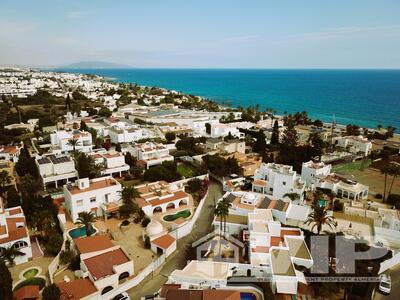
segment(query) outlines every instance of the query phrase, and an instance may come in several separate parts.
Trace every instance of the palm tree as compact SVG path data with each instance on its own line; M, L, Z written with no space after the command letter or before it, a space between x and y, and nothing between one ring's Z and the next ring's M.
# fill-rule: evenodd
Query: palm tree
M389 167L388 173L392 176L392 179L387 196L388 197L391 193L394 182L396 178L396 177L400 175L400 164L393 162L392 162Z
M309 225L313 224L311 228L311 232L312 231L316 228L317 228L317 234L319 235L324 224L329 226L331 228L336 227L337 223L332 216L328 216L327 211L324 207L315 206L313 212L312 212L308 215L307 219L304 224Z
M68 145L73 147L73 152L76 152L76 147L79 143L79 140L74 138L70 138L72 139L69 139L67 145L68 143Z
M4 197L5 189L6 184L12 183L11 182L12 177L9 175L7 170L3 170L1 171L0 172L0 192L3 197Z
M139 192L132 186L124 186L122 190L119 192L121 197L121 198L125 204L130 204L134 198L136 198L140 196Z
M4 262L8 262L9 266L13 266L15 263L15 258L19 256L24 256L25 254L14 247L12 246L8 247L0 247L0 257Z
M86 234L86 236L90 236L91 234L92 223L93 223L95 219L95 215L91 212L81 212L79 215L79 216L76 223L81 224L85 226Z
M36 195L40 188L40 184L38 180L36 180L31 174L27 174L22 177L21 178L21 188L22 190L25 194L26 198L34 197Z
M383 202L385 202L386 198L387 181L388 175L390 171L390 165L391 164L387 163L382 167L381 172L383 175L384 173L384 185L383 198Z

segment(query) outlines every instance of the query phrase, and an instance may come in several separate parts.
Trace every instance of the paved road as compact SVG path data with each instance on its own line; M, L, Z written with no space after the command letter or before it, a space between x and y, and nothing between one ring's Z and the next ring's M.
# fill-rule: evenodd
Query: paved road
M212 183L209 188L209 192L204 204L203 208L190 235L178 240L177 249L171 258L169 257L159 273L152 278L147 279L137 286L128 291L128 292L132 299L139 299L144 296L156 293L167 280L170 273L176 269L181 269L185 267L187 263L186 257L192 243L210 232L212 228L211 224L213 219L213 208L214 198L216 200L220 198L222 194L222 190L220 184Z
M391 293L388 295L384 295L379 292L377 287L375 290L374 300L396 300L400 299L400 266L397 266L391 270L389 274L391 275L392 284Z

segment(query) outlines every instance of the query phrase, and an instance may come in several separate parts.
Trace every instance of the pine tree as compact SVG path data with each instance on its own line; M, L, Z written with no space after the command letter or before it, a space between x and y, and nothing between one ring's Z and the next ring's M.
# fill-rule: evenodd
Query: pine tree
M270 140L271 145L278 145L279 143L279 125L277 120L275 120L273 127L271 138L271 142Z
M295 129L293 120L288 120L283 136L282 141L282 145L283 145L288 148L296 147L298 138L296 129Z

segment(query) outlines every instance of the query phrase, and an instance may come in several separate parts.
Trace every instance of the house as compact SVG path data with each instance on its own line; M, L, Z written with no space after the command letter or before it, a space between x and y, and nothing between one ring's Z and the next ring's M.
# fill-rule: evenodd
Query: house
M232 139L224 141L225 140L214 138L210 138L206 140L206 148L210 149L211 150L218 150L224 153L230 154L236 152L245 154L245 142L237 139Z
M74 150L87 153L92 151L92 136L90 132L81 131L77 130L70 131L60 130L50 134L51 145L51 149L53 153L63 153L70 152ZM77 140L75 147L69 142L72 140Z
M3 184L5 188L10 186L14 186L16 190L17 189L16 182L14 174L14 164L12 161L8 161L0 160L0 172L2 171L6 171L8 175L11 178L9 182L6 182L8 181L1 183Z
M131 127L119 125L120 126L113 126L108 128L108 134L110 138L110 142L115 144L122 143L130 143L139 140L143 138L143 133L141 129L136 127Z
M169 149L162 144L159 144L151 142L145 142L147 143L136 144L133 149L133 156L137 158L138 162L143 164L147 169L153 166L162 164L162 162L167 161L173 161L174 157L169 154Z
M65 201L65 206L71 217L73 222L76 222L80 212L92 212L97 216L102 216L106 217L113 213L118 212L119 206L122 205L119 194L122 189L121 184L116 180L110 176L103 177L97 178L90 180L87 178L78 179L74 184L68 184L63 186L63 190Z
M227 155L220 155L226 159L230 157L236 159L241 170L241 174L246 177L253 176L254 176L255 172L259 169L262 163L262 157L259 155L255 153L250 153L246 154L239 152L235 152Z
M305 182L307 186L310 186L314 181L316 177L323 177L328 176L331 172L331 166L330 164L326 164L322 162L318 163L316 163L312 161L302 163L301 179Z
M299 199L302 200L304 196L305 186L305 182L303 182L294 170L292 166L280 164L270 163L262 163L259 169L255 171L254 180L252 186L252 191L260 193L267 195L271 195L276 198L284 198L284 195L287 194L295 193L299 195Z
M109 175L114 176L112 175L116 174L121 177L123 173L128 171L130 167L129 166L129 165L125 163L125 157L122 153L118 152L111 152L102 151L91 154L97 164L101 164L104 166L104 170L100 171L102 175Z
M165 122L167 123L163 123L157 124L157 126L161 131L164 135L168 133L173 133L177 136L182 136L189 137L193 136L194 131L189 126L185 125L180 125L174 122Z
M98 291L92 282L89 278L81 278L77 279L67 282L63 282L57 283L58 288L59 288L61 293L60 300L88 300L92 299L98 295Z
M234 137L240 138L244 138L244 133L240 132L238 128L232 123L228 123L226 124L222 123L212 124L211 127L210 136L213 138L224 137L230 135Z
M334 139L335 143L337 146L345 149L349 152L355 154L361 154L362 156L366 156L370 155L372 148L372 142L360 135L361 136L349 136L339 137Z
M24 214L22 209L20 206L11 208L5 208L3 200L0 196L0 248L3 247L5 248L12 247L22 252L24 255L15 257L15 264L21 264L29 261L32 256L32 251L29 233Z
M354 200L367 199L369 190L368 186L366 186L354 180L345 178L345 177L332 173L327 176L321 177L316 177L313 186L316 188L328 189L335 193L337 197L341 198L345 198L350 200Z
M216 300L214 299L223 300L239 300L243 299L241 296L241 290L235 289L211 289L207 288L201 289L185 289L179 284L166 283L162 286L158 295L153 300L168 300L183 299ZM247 287L243 287L243 292Z
M143 210L146 215L151 217L155 213L165 212L170 209L175 209L181 206L185 206L189 204L191 200L189 195L184 190L183 183L168 183L164 181L158 181L152 183L140 185L135 187L139 193L141 197L135 199L138 204Z
M151 250L155 253L159 255L165 254L167 258L170 254L172 254L176 249L176 240L172 235L168 234L164 234L150 241L151 245Z
M61 154L48 154L50 155L38 156L36 159L36 161L41 179L45 188L50 185L54 184L57 189L60 183L62 185L68 183L78 177L78 173L75 168L75 164L73 160L69 155Z
M133 262L121 246L113 244L111 240L105 235L95 235L93 236L80 238L74 240L76 250L80 257L80 269L84 277L87 277L88 282L84 283L88 291L84 293L86 294L97 291L102 295L117 287L127 278L134 274L134 266Z
M18 146L0 146L0 160L8 160L14 162L14 163L18 161L18 158L20 154L20 151L22 147Z

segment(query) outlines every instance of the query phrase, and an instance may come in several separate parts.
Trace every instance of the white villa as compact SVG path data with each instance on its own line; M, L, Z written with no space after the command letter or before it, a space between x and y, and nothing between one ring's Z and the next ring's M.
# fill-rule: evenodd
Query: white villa
M115 152L111 153L105 151L101 152L97 152L92 154L92 156L97 164L102 164L104 168L106 169L102 170L102 175L109 175L113 176L115 174L121 177L123 172L124 172L128 171L130 167L125 162L125 158L123 154L119 152Z
M302 173L301 177L307 184L311 189L318 188L328 189L335 193L337 197L342 198L346 198L350 200L368 199L368 193L369 187L362 184L331 172L331 165L326 165L323 163L314 163L311 161L303 163L302 168Z
M189 204L190 200L189 194L185 192L183 183L168 183L164 181L159 181L141 185L135 187L140 194L140 198L136 198L136 201L143 210L147 216L151 216L155 213L165 212L170 209L175 209L181 206Z
M37 157L36 161L43 184L45 188L50 184L54 184L57 189L60 183L62 185L68 183L78 177L74 162L70 156L61 154L58 155L52 154L48 155L45 155L41 157Z
M346 149L350 152L356 154L361 154L364 156L368 156L371 152L372 146L372 142L362 136L347 136L343 137L340 137L335 139L336 146Z
M294 171L292 166L272 163L263 163L258 170L257 169L254 176L254 180L252 184L252 191L260 193L267 195L272 195L273 197L281 199L285 194L294 193L299 195L300 200L302 200L304 196L305 187L305 183L301 180L299 175Z
M73 222L76 222L80 212L92 212L97 216L103 216L107 217L107 215L118 211L119 207L122 203L120 199L121 184L116 180L110 176L107 176L90 180L87 178L78 179L74 185L70 184L64 185L63 189L65 200L65 207L71 217Z
M15 257L15 264L21 264L29 261L30 258L32 258L32 251L29 233L23 211L20 206L11 208L5 208L3 200L0 196L0 248L3 247L7 248L9 247L13 247L24 253L24 255Z
M162 162L167 161L173 161L174 157L169 154L169 149L162 144L159 144L151 142L147 142L140 144L136 144L133 149L133 156L137 158L137 160L144 164L146 168L153 166L162 164Z
M78 131L80 130L69 131L61 130L50 134L51 144L51 148L53 153L62 153L74 151L74 147L68 142L72 139L79 140L75 148L76 151L87 152L92 152L92 136L90 132Z
M56 284L61 289L62 298L69 299L101 299L103 294L119 287L126 279L134 274L134 264L125 251L121 246L113 244L111 240L105 235L94 235L94 236L78 238L72 241L75 245L74 250L80 257L80 269L74 273L80 278L70 281L66 281Z
M0 146L0 160L8 160L14 162L14 163L18 161L19 154L22 147L18 146Z
M123 143L130 143L139 140L144 137L143 136L143 132L141 129L134 127L127 127L119 125L120 126L113 126L108 128L108 134L110 138L111 143L116 143L114 144Z

